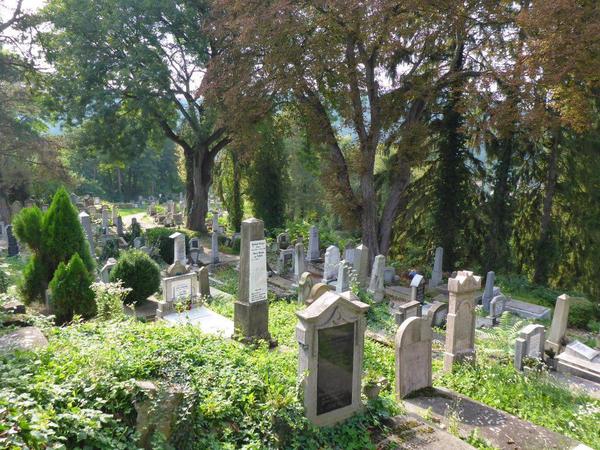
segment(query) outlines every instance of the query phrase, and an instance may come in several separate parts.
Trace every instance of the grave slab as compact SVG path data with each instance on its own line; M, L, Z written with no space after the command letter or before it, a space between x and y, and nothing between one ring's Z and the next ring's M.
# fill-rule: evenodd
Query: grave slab
M204 306L201 306L181 313L170 313L163 317L164 320L174 325L184 325L188 324L199 327L204 333L218 335L229 338L233 335L234 330L233 321L223 316L212 311Z
M525 318L538 319L551 319L551 310L548 308L542 306L529 303L519 300L512 298L506 302L505 306L505 310L509 311L521 317Z

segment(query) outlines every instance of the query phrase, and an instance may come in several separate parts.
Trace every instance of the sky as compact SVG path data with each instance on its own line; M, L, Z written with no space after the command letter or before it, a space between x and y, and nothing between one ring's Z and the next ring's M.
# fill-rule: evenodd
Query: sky
M0 17L5 20L12 16L13 11L14 11L18 2L17 0L0 0ZM22 8L24 12L29 13L34 12L38 9L45 4L45 0L23 0L23 4Z

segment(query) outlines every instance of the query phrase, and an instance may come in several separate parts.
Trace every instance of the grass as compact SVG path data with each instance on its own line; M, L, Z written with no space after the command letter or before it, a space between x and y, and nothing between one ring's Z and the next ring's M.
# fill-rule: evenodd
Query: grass
M142 213L146 213L148 209L144 208L120 208L119 210L119 214L123 217L130 215Z

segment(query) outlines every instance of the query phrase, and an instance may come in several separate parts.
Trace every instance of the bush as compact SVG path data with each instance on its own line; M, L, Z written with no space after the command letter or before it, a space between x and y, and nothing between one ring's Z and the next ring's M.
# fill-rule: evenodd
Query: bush
M79 315L85 318L92 318L96 313L96 304L94 300L94 294L90 287L92 279L81 258L76 252L72 257L66 266L62 261L59 265L50 283L50 287L52 292L52 304L57 324L63 324L72 320L75 314Z
M590 301L584 298L573 297L570 304L568 322L568 326L579 328L586 328L591 319L596 318L598 313L596 305Z
M168 264L172 264L174 256L174 241L168 237L177 231L182 232L186 237L186 248L188 247L190 236L185 232L181 230L177 230L166 228L158 227L146 230L146 238L147 246L157 248L161 259Z
M104 283L100 282L91 284L91 288L95 295L97 307L97 317L101 320L112 320L124 318L123 304L125 298L131 290L130 288L124 288L121 281L113 283Z
M8 277L5 272L0 269L0 293L6 293L8 289L9 285L9 282Z
M145 253L139 250L132 250L122 253L120 258L110 274L110 281L114 282L121 279L124 287L132 289L124 298L125 304L132 304L140 302L144 300L157 291L160 283L160 270L158 265Z

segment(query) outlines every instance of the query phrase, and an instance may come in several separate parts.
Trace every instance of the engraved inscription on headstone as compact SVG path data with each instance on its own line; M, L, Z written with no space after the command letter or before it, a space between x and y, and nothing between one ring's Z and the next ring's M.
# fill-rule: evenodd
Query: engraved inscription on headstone
M189 279L173 282L172 287L172 293L173 291L172 299L175 301L179 300L184 299L191 296L192 294L191 284Z
M317 401L317 416L352 404L352 390L355 323L349 323L342 325L318 330L318 352Z
M250 241L249 276L249 303L253 303L267 300L267 282L266 259L266 240Z

